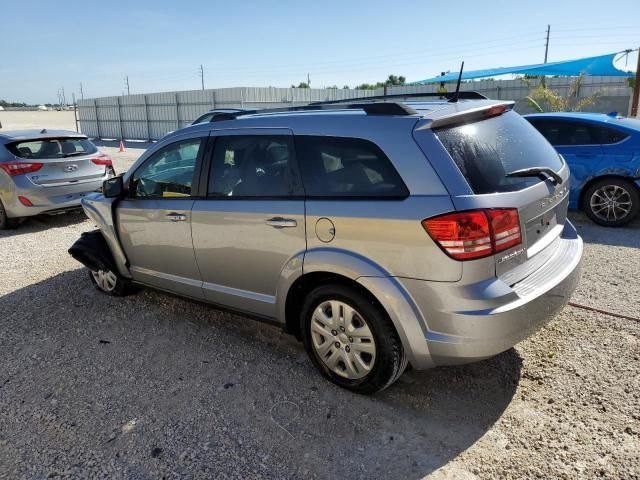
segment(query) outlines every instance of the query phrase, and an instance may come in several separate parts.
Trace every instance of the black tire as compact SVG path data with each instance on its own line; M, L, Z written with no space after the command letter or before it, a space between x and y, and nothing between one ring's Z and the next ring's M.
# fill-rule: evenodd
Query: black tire
M338 284L328 284L316 288L307 295L301 311L301 328L303 341L308 354L312 361L321 373L332 382L342 387L361 394L372 394L385 389L395 382L405 370L408 362L400 339L391 321L385 311L374 301L357 289L349 286ZM375 344L375 359L369 373L361 379L348 379L333 372L323 361L314 348L312 338L311 323L314 312L320 305L330 300L335 300L345 303L361 315L372 333ZM342 347L347 351L347 347Z
M608 227L620 227L626 225L635 218L640 210L640 195L638 191L638 187L631 182L621 178L604 178L591 184L584 193L581 206L586 215L594 222L600 225ZM630 201L631 203L629 212L621 218L617 218L613 217L613 212L609 215L611 219L604 218L605 214L602 210L598 210L598 203L602 197L599 196L597 192L602 192L603 189L611 189L615 187L622 189L626 192L621 198L626 201ZM616 208L617 216L618 217L621 211ZM618 189L618 193L622 192Z
M9 218L7 215L3 205L0 200L0 230L5 230L15 228L19 223L19 218Z
M89 270L88 274L91 282L96 290L106 295L117 297L122 297L128 295L134 291L127 280L122 277L117 273L110 270L93 272L93 271ZM95 277L100 275L100 272L103 274L112 274L115 279L113 283L113 288L109 285L108 289L102 286Z

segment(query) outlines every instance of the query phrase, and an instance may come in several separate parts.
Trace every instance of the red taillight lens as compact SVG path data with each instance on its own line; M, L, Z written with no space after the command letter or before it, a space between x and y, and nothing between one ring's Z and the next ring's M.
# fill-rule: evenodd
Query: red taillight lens
M492 254L491 238L488 218L483 211L470 211L443 215L435 218L424 220L422 224L429 234L444 250L451 257L460 260L464 260L484 257Z
M6 162L4 163L0 163L0 168L6 172L9 176L15 176L23 174L30 173L37 171L41 169L43 165L42 163L18 162Z
M482 258L504 250L520 243L521 239L520 227L518 214L516 209L488 209L447 214L424 220L421 224L434 241L451 257L457 260L468 260Z
M521 243L521 233L518 213L516 209L490 209L486 211L491 223L492 236L494 252L499 252L505 250Z
M112 158L105 154L100 154L99 156L91 159L92 162L97 165L106 166L112 166Z

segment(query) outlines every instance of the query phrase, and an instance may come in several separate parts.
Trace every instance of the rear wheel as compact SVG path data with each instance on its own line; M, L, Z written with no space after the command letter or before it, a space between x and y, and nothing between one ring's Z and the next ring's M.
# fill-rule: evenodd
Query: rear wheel
M97 290L105 294L112 296L124 296L130 293L129 285L121 276L109 269L103 270L89 271L89 276L92 283Z
M640 208L640 198L637 187L632 183L626 180L618 178L605 178L594 183L585 191L582 208L590 219L600 225L612 227L617 227L625 225L631 221L637 215Z
M19 221L17 218L9 218L3 205L0 200L0 230L4 230L14 228L18 225Z
M302 330L305 347L313 362L323 375L337 385L359 393L370 394L383 390L396 381L407 367L407 360L400 340L389 318L382 308L358 290L347 286L337 284L317 287L308 295L302 310Z

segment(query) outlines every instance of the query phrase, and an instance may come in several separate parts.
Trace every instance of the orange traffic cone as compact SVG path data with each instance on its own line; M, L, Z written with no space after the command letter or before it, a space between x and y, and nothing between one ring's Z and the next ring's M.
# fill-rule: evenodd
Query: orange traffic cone
M126 151L125 146L123 140L120 140L119 148L119 152L124 152Z

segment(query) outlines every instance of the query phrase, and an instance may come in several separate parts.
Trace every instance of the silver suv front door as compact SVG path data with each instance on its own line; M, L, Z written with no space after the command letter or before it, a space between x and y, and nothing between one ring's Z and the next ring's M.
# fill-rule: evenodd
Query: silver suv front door
M117 205L116 212L120 241L130 263L130 269L134 280L156 287L197 298L203 298L200 276L193 249L191 234L191 215L194 202L193 189L208 136L192 136L180 139L160 149L146 160L132 175L128 196Z

